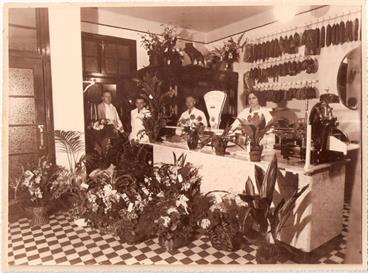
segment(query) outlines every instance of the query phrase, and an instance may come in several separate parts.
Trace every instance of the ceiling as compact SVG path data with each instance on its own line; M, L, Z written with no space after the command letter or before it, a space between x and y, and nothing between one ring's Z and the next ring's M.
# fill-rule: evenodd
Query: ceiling
M173 24L185 28L203 32L208 32L255 15L263 12L272 8L272 6L185 6L181 7L175 6L177 7L123 7L101 8L112 12L166 24Z

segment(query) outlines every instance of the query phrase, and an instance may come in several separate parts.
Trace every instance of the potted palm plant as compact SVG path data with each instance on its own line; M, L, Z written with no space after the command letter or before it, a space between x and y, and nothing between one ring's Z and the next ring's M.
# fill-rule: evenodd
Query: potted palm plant
M155 142L160 140L159 134L161 129L167 124L167 120L171 113L165 110L172 108L170 107L173 103L173 98L175 94L173 90L171 89L167 91L163 90L162 83L163 83L156 75L152 75L148 73L141 79L136 78L132 80L137 84L137 85L141 92L139 96L143 97L148 104L148 110L142 119L144 128L139 134L144 132L149 138L150 142Z
M297 188L289 198L282 198L280 202L273 207L273 198L275 190L277 171L277 159L275 154L265 173L259 166L255 165L255 183L258 192L256 195L255 187L249 176L246 182L243 194L239 194L240 198L250 206L250 212L244 221L253 222L253 226L247 232L246 237L250 234L252 238L257 237L260 245L257 251L256 258L258 263L265 263L267 264L276 263L280 256L288 253L295 254L294 248L280 241L281 232L291 214L297 200L303 193L307 189L308 185L299 190Z
M263 149L263 147L260 143L266 132L274 125L270 121L267 125L263 115L259 116L256 112L252 117L248 117L248 119L237 119L240 121L241 127L242 132L249 138L250 150L250 161L260 161Z

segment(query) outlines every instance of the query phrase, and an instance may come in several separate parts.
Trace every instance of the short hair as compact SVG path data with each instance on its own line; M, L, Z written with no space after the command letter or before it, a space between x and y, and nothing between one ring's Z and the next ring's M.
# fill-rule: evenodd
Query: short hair
M144 100L142 101L146 102L146 99L142 97L139 96L135 98L135 101L140 100Z
M102 95L102 97L105 93L109 93L112 97L112 92L109 90L103 90Z
M197 98L193 95L187 95L185 98L185 99L192 98L196 101L197 101Z

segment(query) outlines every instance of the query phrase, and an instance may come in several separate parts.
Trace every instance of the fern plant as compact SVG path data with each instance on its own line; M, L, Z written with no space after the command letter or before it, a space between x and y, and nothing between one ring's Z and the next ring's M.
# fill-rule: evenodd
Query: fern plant
M61 152L66 154L70 171L74 172L77 165L83 160L85 151L85 147L84 142L81 138L81 133L77 131L70 131L56 130L54 133L55 138L55 142L57 151Z

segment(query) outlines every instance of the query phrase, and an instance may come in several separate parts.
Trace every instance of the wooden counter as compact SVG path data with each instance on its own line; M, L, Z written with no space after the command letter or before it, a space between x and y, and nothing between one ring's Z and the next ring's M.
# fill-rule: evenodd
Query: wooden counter
M277 177L276 192L274 198L277 203L281 196L292 189L301 188L305 185L310 186L297 201L293 213L285 227L282 237L282 241L309 252L342 233L342 220L344 200L345 166L345 161L329 163L313 166L309 170L304 170L304 163L296 160L284 160L276 151L280 171ZM187 161L192 163L197 167L202 178L201 190L205 193L214 190L225 190L236 194L242 192L248 176L254 181L254 165L257 164L265 170L272 158L274 151L265 151L261 162L251 162L248 158L248 153L236 147L228 148L229 155L217 156L209 146L199 151L188 150L186 143L172 143L166 142L157 144L152 144L154 163L173 163L173 152L178 156L184 152L187 156Z

